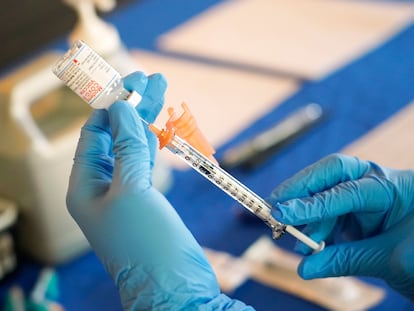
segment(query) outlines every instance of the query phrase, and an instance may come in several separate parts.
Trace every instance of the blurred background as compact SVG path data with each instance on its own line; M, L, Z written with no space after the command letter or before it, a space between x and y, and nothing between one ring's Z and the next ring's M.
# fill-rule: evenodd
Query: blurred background
M342 152L396 168L413 168L414 152L411 137L414 121L414 57L414 1L298 0L285 1L273 0L190 1L178 0L61 0L3 0L0 15L0 210L0 304L6 310L19 310L13 302L24 296L41 308L50 300L65 310L121 310L116 289L66 210L65 197L72 160L80 129L91 110L51 73L51 67L75 39L83 39L123 74L138 70L163 73L169 82L165 103L180 112L181 101L187 103L206 137L216 149L216 158L233 175L261 196L266 197L276 185L307 165L332 152ZM166 152L160 151L154 174L154 184L166 195L207 253L219 278L223 291L261 310L274 310L275 306L292 310L390 310L414 310L413 305L379 281L367 278L341 280L336 283L310 283L297 279L295 271L298 258L292 252L294 239L286 236L276 243L265 244L262 238L271 236L268 228L246 213L228 197ZM238 147L268 131L271 143L242 163ZM162 127L167 117L166 108L155 122ZM294 264L277 266L284 255ZM313 103L313 114L303 112ZM256 262L256 257L266 258L266 262Z

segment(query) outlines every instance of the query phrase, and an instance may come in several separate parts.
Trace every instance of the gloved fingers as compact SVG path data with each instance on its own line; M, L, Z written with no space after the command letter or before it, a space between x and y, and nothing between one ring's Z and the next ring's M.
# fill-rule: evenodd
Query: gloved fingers
M141 92L142 98L141 102L138 104L137 109L140 116L149 123L153 123L162 109L164 102L164 97L167 86L167 82L162 74L157 73L147 77L145 88L145 91ZM141 90L142 82L143 78L141 73L137 73L126 77L124 83L125 87L139 91ZM150 167L152 168L154 164L155 155L158 144L158 142L154 134L147 128L145 128L148 140L150 152Z
M82 199L93 198L106 191L112 177L113 168L112 147L112 142L111 133L109 126L108 113L104 110L94 110L85 124L82 128L80 137L75 154L74 163L71 174L68 192L68 200L73 194Z
M144 127L135 109L130 106L127 102L121 101L116 102L108 108L110 125L113 135L113 147L115 159L113 181L111 188L117 193L121 190L125 190L133 188L141 190L144 190L151 186L150 161L150 157L147 138L145 132Z
M162 108L164 103L165 92L167 87L167 82L165 78L162 74L158 73L147 76L142 72L136 72L129 75L124 78L124 85L127 90L131 91L135 90L142 96L142 100L137 107L139 114L143 119L150 123L154 122Z
M124 87L129 91L135 91L142 96L143 96L144 93L146 89L148 82L148 78L146 74L138 71L130 74L127 76L123 78Z
M387 266L388 254L389 251L381 241L381 237L377 237L365 240L328 246L322 251L304 258L298 268L298 273L302 278L306 280L318 278L345 276L357 275L362 276L369 276L383 278L388 270L383 268Z
M152 75L148 76L148 82L145 91L142 95L142 99L137 108L140 116L148 122L150 123L154 122L162 108L164 103L165 93L167 86L167 82L164 76L160 72Z
M362 161L357 158L338 154L334 154L326 157L302 170L278 186L267 200L273 207L276 203L296 198L302 198L311 196L316 193L329 189L340 183L351 180L359 179L369 170L370 166L368 162Z
M392 191L385 188L384 184L379 179L371 177L367 177L359 180L354 180L341 183L330 189L316 194L310 197L299 199L293 199L276 205L272 211L273 214L277 220L283 223L293 225L301 225L316 222L320 222L352 212L356 213L361 212L373 213L377 212L381 213L389 209L393 202Z
M337 218L333 218L320 223L312 223L307 226L301 231L315 241L324 241L326 245L331 244L334 239L334 234L336 230ZM297 252L303 255L308 255L312 253L313 249L297 239L294 249Z
M103 109L99 109L97 110L93 110L88 119L85 123L81 130L80 140L78 143L77 148L75 154L75 158L80 157L91 154L93 156L103 153L108 153L110 149L111 137L111 131L109 125L109 121L107 112Z

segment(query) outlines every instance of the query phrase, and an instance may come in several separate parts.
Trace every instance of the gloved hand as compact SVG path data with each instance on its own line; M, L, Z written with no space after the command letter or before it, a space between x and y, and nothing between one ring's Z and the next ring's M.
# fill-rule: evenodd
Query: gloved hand
M122 101L114 103L108 110L95 110L83 128L76 153L67 196L67 205L70 212L82 230L118 288L123 306L125 310L212 310L239 309L252 310L242 303L221 294L216 278L201 248L166 198L151 186L151 174L156 146L155 136L146 129L138 118L138 113L149 122L153 122L162 107L166 85L163 75L157 74L148 77L141 73L135 73L125 79L125 87L130 91L134 90L142 95L142 100L137 109L139 113L127 103Z
M317 241L325 240L327 247L319 253L305 256L298 269L299 275L305 279L351 275L370 276L384 279L389 285L410 299L414 299L414 170L394 170L381 167L373 163L342 155L336 154L325 158L298 173L276 188L268 200L275 209L274 217L285 224L298 225L308 224L303 231ZM296 249L306 255L310 253L310 249L298 241Z

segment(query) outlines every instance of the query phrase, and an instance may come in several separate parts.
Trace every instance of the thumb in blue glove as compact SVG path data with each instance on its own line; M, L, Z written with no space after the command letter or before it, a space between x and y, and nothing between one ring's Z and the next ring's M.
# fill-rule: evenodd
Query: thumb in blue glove
M67 204L69 211L80 227L117 286L125 310L167 310L250 309L242 303L221 294L216 278L200 246L165 197L151 186L151 176L156 146L155 136L146 129L139 118L138 113L149 122L153 122L162 107L166 85L164 77L158 74L148 77L140 72L127 77L124 82L126 89L138 91L142 96L142 100L138 107L138 112L127 103L122 101L114 103L108 110L95 110L83 128L76 153L67 196Z
M292 225L307 225L303 231L316 241L325 240L327 247L322 252L305 257L298 268L298 273L305 279L349 275L370 276L384 279L390 286L409 298L414 300L414 170L394 170L381 167L373 163L335 153L325 158L298 173L277 187L268 200L275 208L274 216L281 222ZM310 249L299 242L295 248L305 255L310 254Z

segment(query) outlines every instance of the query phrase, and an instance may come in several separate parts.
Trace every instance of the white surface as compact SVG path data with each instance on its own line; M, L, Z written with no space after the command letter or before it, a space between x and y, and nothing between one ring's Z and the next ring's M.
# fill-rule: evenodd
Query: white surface
M61 263L77 256L85 251L89 246L81 231L66 209L65 199L73 157L78 139L81 119L76 118L66 127L60 129L50 140L43 132L33 118L31 107L43 100L47 103L46 96L52 91L57 91L62 86L60 82L51 72L51 67L58 56L53 53L49 53L16 70L0 82L0 99L2 103L4 112L1 123L0 172L1 196L13 201L18 209L19 216L16 233L19 249L42 263Z
M190 54L216 59L258 66L264 68L284 71L310 78L318 78L342 66L351 60L365 53L391 36L413 20L414 12L414 4L407 3L372 1L329 0L235 0L224 1L165 34L159 40L159 46L165 50Z
M413 102L383 123L358 140L344 148L343 152L350 155L357 156L363 159L369 160L381 165L393 168L402 169L414 169L414 146L412 137L414 132L414 102Z

